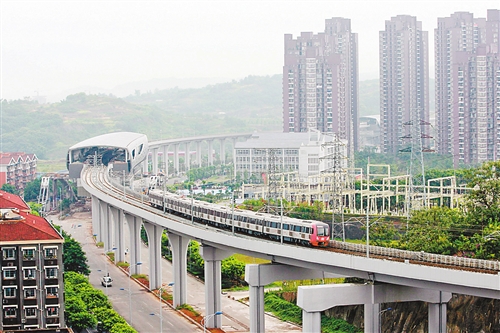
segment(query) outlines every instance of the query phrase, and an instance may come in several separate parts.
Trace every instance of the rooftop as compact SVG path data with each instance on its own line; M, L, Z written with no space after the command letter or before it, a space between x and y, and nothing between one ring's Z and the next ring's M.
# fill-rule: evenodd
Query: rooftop
M57 231L45 218L29 213L29 206L18 196L0 190L0 242L35 241L54 241L64 239Z

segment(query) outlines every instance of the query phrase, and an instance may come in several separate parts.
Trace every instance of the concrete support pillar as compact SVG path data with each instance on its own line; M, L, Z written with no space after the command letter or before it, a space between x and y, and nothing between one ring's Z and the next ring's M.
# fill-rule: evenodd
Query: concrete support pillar
M173 290L173 306L176 307L183 304L187 304L187 253L188 247L190 240L189 238L180 236L172 233L168 233L168 237L172 250L172 261L174 281Z
M201 141L197 141L196 144L196 148L197 154L196 152L197 159L197 163L198 167L201 167L202 165L202 156Z
M127 222L129 229L130 241L129 248L130 261L131 275L140 274L140 265L136 264L141 261L141 239L140 235L142 222L142 219L138 217L125 213L124 216L126 222Z
M92 201L91 199L92 207L92 231L95 236L96 234L96 242L101 242L103 238L102 236L103 236L101 232L101 224L103 220L101 217L101 214L100 201L96 196L92 196Z
M190 142L186 142L185 145L185 171L187 172L190 168Z
M148 168L149 162L149 156L146 156L146 157L143 163L142 164L143 174L149 172Z
M173 148L174 150L173 162L175 171L175 174L178 175L180 170L179 169L179 144L174 144Z
M109 205L101 200L100 203L100 211L102 220L101 221L101 229L99 233L103 236L101 240L104 244L104 248L106 252L114 246L112 236L113 235L112 224L110 213Z
M165 146L162 146L163 157L165 165L165 173L168 177L169 173L169 162L168 149L168 145L163 145Z
M161 265L161 240L163 229L161 226L151 223L147 221L143 221L144 227L147 233L148 238L149 256L149 286L151 290L161 287L162 282Z
M104 246L106 246L107 238L107 222L108 224L107 217L107 203L103 202L104 201L99 201L99 219L100 217L99 229L94 232L98 234L98 239L99 241L104 243Z
M364 303L364 327L366 332L370 332L381 333L381 328L380 315L381 308L379 303Z
M110 210L113 222L113 247L116 247L115 256L114 255L115 262L121 262L125 261L125 254L124 256L125 249L124 244L123 221L123 211L114 207L110 207Z
M207 316L222 310L221 301L221 261L231 255L233 253L206 245L202 245L200 249L200 254L204 260L205 284L205 315ZM221 328L221 316L211 316L206 323L207 327Z
M237 140L236 138L233 138L231 139L232 143L232 153L231 155L233 165L235 162L235 147Z
M440 292L440 298L439 302L434 303L430 302L428 304L428 333L447 333L446 327L447 321L447 303L451 298L451 294L447 293Z
M321 312L308 312L304 310L302 312L302 331L305 332L317 333L321 333ZM370 331L364 330L368 333Z
M221 138L220 141L220 161L223 166L225 163L225 138Z
M208 140L208 166L212 166L214 161L213 160L213 140Z
M290 266L279 264L253 264L245 266L245 280L249 285L250 311L250 332L253 333L265 332L264 303L264 286L272 282L280 280L297 280L306 279L323 278L325 274L321 271L316 271L299 267Z
M158 148L154 148L153 151L153 174L157 175L158 173Z

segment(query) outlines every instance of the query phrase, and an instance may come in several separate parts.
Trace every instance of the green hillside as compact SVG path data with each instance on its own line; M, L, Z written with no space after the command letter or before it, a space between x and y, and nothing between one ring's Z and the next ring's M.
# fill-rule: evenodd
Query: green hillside
M151 140L216 134L261 131L282 131L282 78L280 74L271 76L250 76L245 79L193 89L183 89L175 88L133 95L123 98L118 98L112 95L89 95L82 93L68 96L60 102L49 104L41 104L28 100L2 101L2 151L22 151L36 154L39 159L64 159L68 148L72 145L93 136L118 131L129 131L143 133ZM378 80L360 81L360 115L378 114L379 95L378 90Z

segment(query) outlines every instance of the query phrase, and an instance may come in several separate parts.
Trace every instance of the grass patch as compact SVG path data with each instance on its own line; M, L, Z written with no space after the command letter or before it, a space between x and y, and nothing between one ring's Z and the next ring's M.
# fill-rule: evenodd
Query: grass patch
M180 305L175 309L180 310L184 309L189 311L193 313L193 315L198 316L200 316L200 314L192 308L193 307L187 304L182 304Z
M37 163L37 172L46 173L56 172L58 171L65 170L67 169L66 162L65 160L38 160Z
M282 320L302 325L302 309L296 305L283 299L275 293L270 292L265 294L264 298L265 310L274 314L274 315ZM363 331L356 327L341 319L329 317L322 315L321 318L321 329L323 333L361 333Z

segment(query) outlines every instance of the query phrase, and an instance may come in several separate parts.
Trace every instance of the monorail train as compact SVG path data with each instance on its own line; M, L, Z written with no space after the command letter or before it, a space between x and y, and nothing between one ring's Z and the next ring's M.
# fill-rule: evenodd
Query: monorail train
M306 246L328 246L330 239L329 226L325 223L317 221L296 219L285 216L280 216L231 208L202 201L195 200L179 195L157 189L154 189L149 191L149 201L152 206L164 210L169 213L180 215L193 220L211 225L219 228L231 230L234 222L234 226L235 232L248 234L252 236L266 238L277 241L281 241L282 236L284 242L298 244Z

